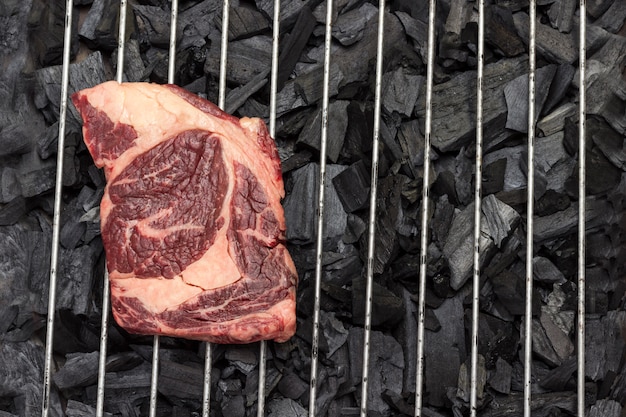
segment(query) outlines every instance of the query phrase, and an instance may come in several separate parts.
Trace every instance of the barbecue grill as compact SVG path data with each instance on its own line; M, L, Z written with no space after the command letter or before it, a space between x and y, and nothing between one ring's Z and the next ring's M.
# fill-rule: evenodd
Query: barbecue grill
M419 255L414 275L417 336L412 357L416 358L414 397L406 400L415 416L440 415L426 407L425 352L427 321L427 284L434 278L429 270L430 247L433 242L430 226L435 208L430 197L434 181L432 141L437 134L433 121L433 108L435 77L442 83L446 78L436 72L437 1L429 0L428 5L427 44L422 46L425 61L422 174L419 217L415 220L419 227ZM479 349L482 276L481 255L484 224L483 165L484 142L485 36L486 19L485 0L477 0L475 5L477 37L476 48L475 133L466 151L474 158L472 203L472 254L471 287L467 292L471 314L469 361L465 364L468 407L466 411L471 416L481 415L481 392L485 384ZM533 402L535 378L533 364L533 298L537 294L533 287L533 268L537 251L533 246L536 193L535 182L537 122L538 117L536 80L537 68L537 1L530 1L528 7L528 64L527 71L527 123L524 141L526 148L525 175L527 179L526 194L525 246L520 252L525 265L524 308L520 340L523 357L523 395L520 400L525 417L540 406ZM319 154L316 194L313 291L310 362L310 375L307 410L309 416L319 415L321 336L321 311L325 256L328 242L324 240L326 189L331 186L327 171L327 155L329 143L329 110L332 96L333 26L336 11L331 0L320 5L325 11L324 44L319 46L323 54L323 68ZM373 305L375 294L375 278L377 219L379 174L382 130L384 57L386 29L386 4L382 0L378 6L375 64L372 74L374 95L371 146L371 170L369 174L369 201L366 227L365 280L362 364L357 408L347 407L342 415L371 415L367 393L379 388L371 385L370 370ZM576 147L577 159L577 262L574 282L576 290L575 351L576 413L580 417L589 414L591 405L585 390L585 328L586 248L586 186L585 181L587 128L586 123L586 30L588 26L585 0L580 0L578 7L578 29L577 79L578 93L575 119L578 127ZM59 255L62 215L64 156L68 112L69 76L74 1L66 0L58 132L58 146L53 215L48 309L45 346L41 417L51 416L54 367L54 339ZM279 64L281 49L281 1L273 1L271 68L269 75L269 129L271 137L276 137ZM109 334L109 283L105 272L102 290L102 314L95 415L105 416L107 349ZM230 1L223 1L221 12L220 60L217 105L226 109ZM256 416L266 415L268 369L271 342L260 342L258 354L258 385L256 404ZM212 376L215 346L202 343L204 358L201 409L202 416L213 415L211 393L216 383ZM161 341L157 335L153 338L149 409L149 417L157 416ZM119 3L119 28L115 80L124 82L127 0ZM174 0L168 5L171 13L167 83L175 83L177 33L178 1Z

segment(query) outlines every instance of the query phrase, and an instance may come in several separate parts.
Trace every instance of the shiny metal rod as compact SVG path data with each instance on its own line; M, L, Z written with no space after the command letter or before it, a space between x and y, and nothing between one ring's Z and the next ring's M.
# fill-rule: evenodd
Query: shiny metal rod
M533 241L534 189L534 147L535 125L535 81L536 59L535 37L536 33L536 0L531 0L529 14L529 66L528 89L528 106L527 167L528 171L527 178L527 220L526 241L527 245L526 256L526 276L525 281L526 287L524 329L524 417L531 417L531 394L532 372L532 327L533 317L532 313L533 269Z
M477 413L477 383L478 349L479 306L480 284L480 248L481 226L482 163L483 145L483 84L484 48L484 0L478 0L479 15L478 30L478 56L476 100L476 122L475 189L474 215L473 272L471 348L470 402L470 416L475 417Z
M320 301L323 251L324 207L325 198L324 193L326 185L326 166L329 98L330 70L330 53L332 38L332 24L333 0L327 0L326 9L324 56L323 79L323 89L320 146L319 184L318 189L317 227L316 250L316 258L315 279L313 325L311 360L310 389L309 398L309 417L315 417L316 408L319 343Z
M168 84L174 84L175 72L176 48L176 31L178 7L178 0L172 0L171 8L170 23L169 55L168 58ZM150 406L149 413L150 417L155 417L157 404L158 390L159 355L160 345L160 337L155 334L153 341L153 347L152 370L150 394Z
M384 0L380 0L379 5L376 64L375 89L372 159L370 195L370 206L368 226L368 245L366 279L366 297L363 354L363 358L360 417L367 417L369 375L370 345L372 305L373 279L373 266L375 238L376 205L377 191L379 153L378 155L381 111L381 99L383 63L383 51L385 4Z
M585 184L586 166L586 150L585 146L586 136L586 11L586 0L580 0L579 13L580 22L579 35L579 141L579 169L578 173L579 179L578 185L579 189L578 226L578 277L577 281L578 289L577 332L577 412L579 417L585 417L585 293L586 271L585 256L586 238L585 234L586 224L585 220L586 206L585 202L586 196Z
M422 415L424 367L425 301L427 263L429 208L430 162L432 119L432 99L434 64L435 48L435 28L436 0L429 0L428 49L427 62L425 124L424 131L425 133L422 194L420 252L419 283L418 308L417 353L415 408L415 416L419 417Z
M100 343L98 371L96 410L96 417L103 417L104 413L105 379L106 373L106 364L108 333L108 325L110 309L110 285L108 272L105 266L103 281L102 309ZM120 5L118 35L116 79L117 83L123 83L123 76L124 60L127 4L126 0L121 0Z
M54 333L54 325L56 305L56 298L60 229L61 206L63 179L63 168L65 133L67 105L68 101L69 70L71 43L71 32L73 0L66 0L66 7L64 33L64 45L62 61L61 90L59 118L58 143L54 206L51 249L48 307L44 364L44 372L42 402L42 417L48 417L50 410L51 376Z

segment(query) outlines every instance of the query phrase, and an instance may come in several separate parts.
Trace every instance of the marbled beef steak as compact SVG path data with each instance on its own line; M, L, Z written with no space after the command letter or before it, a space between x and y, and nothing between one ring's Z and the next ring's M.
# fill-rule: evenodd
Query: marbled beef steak
M82 117L84 140L97 166L104 168L107 184L100 208L101 228L111 286L112 311L117 322L131 333L166 335L222 343L245 343L261 340L287 341L295 332L295 288L298 274L284 243L285 223L281 200L284 190L277 150L263 122L256 118L237 118L221 111L217 106L176 86L145 83L119 83L112 81L75 93L71 98Z

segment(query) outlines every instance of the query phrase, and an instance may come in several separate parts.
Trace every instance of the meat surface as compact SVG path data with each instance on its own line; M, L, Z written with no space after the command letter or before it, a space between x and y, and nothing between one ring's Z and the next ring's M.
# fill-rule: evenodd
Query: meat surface
M110 282L112 311L118 324L131 333L173 336L219 343L246 343L262 340L287 341L295 332L295 305L296 269L284 244L285 222L281 201L284 190L277 149L263 122L256 118L237 118L221 111L217 106L176 86L145 83L119 83L112 81L75 93L71 98L82 118L84 140L97 166L103 167L107 182L100 208L102 238L105 249Z

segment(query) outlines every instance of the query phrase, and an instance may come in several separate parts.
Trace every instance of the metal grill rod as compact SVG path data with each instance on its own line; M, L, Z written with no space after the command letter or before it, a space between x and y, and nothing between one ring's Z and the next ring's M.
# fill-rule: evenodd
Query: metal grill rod
M326 9L324 53L323 80L323 89L320 146L319 181L318 194L317 223L316 256L314 302L310 381L309 406L309 416L314 417L316 410L316 402L318 366L319 344L320 301L323 247L324 213L324 192L326 185L326 165L329 97L330 71L330 53L332 38L332 24L333 0L327 0Z
M366 288L365 322L364 329L363 358L361 398L361 402L360 413L361 417L367 417L369 371L371 322L372 306L373 278L373 266L375 233L377 184L378 180L379 140L381 109L381 92L383 66L383 50L384 28L385 4L384 0L379 0L379 6L376 63L374 114L371 176L368 242Z
M527 171L527 219L526 242L527 246L526 253L526 284L524 330L524 417L531 417L532 351L532 324L533 320L532 311L533 269L533 239L534 191L534 147L535 125L535 87L536 53L535 46L536 24L536 0L531 0L529 12L529 66L528 89L528 100Z
M477 412L477 388L478 346L479 306L480 280L480 250L481 226L482 163L483 131L483 86L484 46L484 0L479 0L478 5L479 14L478 29L478 57L477 80L476 113L475 190L474 212L473 273L471 351L470 399L470 416L475 417Z
M577 409L579 417L584 417L585 413L585 284L586 280L585 249L586 244L585 229L585 218L586 208L585 201L586 195L585 186L586 164L586 150L585 146L586 130L586 86L585 82L586 66L586 0L580 0L579 13L579 113L579 170L578 174L579 178L578 237L578 275L577 279L578 289L577 336L577 367L578 371L577 378Z
M432 120L432 99L435 47L435 30L436 0L429 0L428 42L425 108L424 147L424 153L422 194L420 250L419 284L418 305L417 357L416 376L415 411L415 416L421 416L423 399L424 357L425 309L425 302L427 263L429 207L430 162Z
M61 84L61 90L57 154L56 179L55 188L50 267L47 326L47 332L44 361L44 371L42 405L42 417L48 417L50 409L51 374L54 332L54 325L56 305L57 272L58 264L62 189L66 115L68 98L69 68L71 44L71 32L73 0L66 0L66 6L64 36L63 62Z
M108 326L110 307L110 289L109 276L106 266L105 268L103 282L101 329L99 357L96 409L96 417L102 417L104 414L104 402L105 386L106 364L108 333ZM117 61L116 74L116 80L119 84L123 82L124 55L127 4L126 0L121 0L120 5L118 35Z
M156 334L153 339L153 352L151 378L149 417L156 417L156 412L158 392L159 355L160 353L160 337ZM178 0L172 0L171 6L170 27L169 52L168 61L168 83L174 84L176 51L176 29L178 9Z

